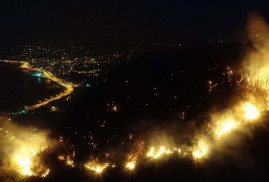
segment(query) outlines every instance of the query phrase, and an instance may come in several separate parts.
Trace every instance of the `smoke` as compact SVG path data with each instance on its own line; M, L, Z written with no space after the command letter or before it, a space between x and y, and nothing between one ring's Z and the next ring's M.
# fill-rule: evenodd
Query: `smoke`
M249 40L250 40L253 46L253 48L246 56L244 60L244 63L243 70L248 72L250 76L252 79L257 80L261 80L264 82L266 82L268 78L269 62L269 50L268 52L269 44L269 26L266 22L264 18L257 14L250 14L248 24L248 28L247 28Z
M0 123L0 142L1 146L0 151L0 165L1 171L6 171L0 174L0 179L22 178L25 176L44 176L48 174L49 170L46 165L43 160L42 162L41 154L47 150L49 146L53 143L51 139L49 139L49 131L42 131L30 126L26 127L16 124L10 119L1 116Z

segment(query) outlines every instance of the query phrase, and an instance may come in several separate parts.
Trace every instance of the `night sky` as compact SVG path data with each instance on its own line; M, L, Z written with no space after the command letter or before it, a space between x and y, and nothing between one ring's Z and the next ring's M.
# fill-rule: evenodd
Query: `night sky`
M211 40L222 40L227 42L238 41L242 40L247 21L248 14L252 12L256 12L267 18L269 17L268 9L269 1L243 0L184 0L108 0L67 1L63 0L0 0L0 31L1 45L7 45L41 41L48 42L70 41L85 42L91 44L116 45L156 44L177 43L193 43L208 42Z

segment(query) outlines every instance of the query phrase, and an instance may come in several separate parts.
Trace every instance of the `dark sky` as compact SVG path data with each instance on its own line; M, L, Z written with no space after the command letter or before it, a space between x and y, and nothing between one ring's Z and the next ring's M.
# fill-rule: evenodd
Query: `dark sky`
M41 41L49 42L68 41L79 41L97 44L120 45L133 45L139 43L143 44L193 42L208 41L211 39L221 39L228 41L239 39L243 35L246 24L248 13L256 11L267 18L269 1L247 0L142 0L86 0L82 1L76 0L71 1L61 0L0 0L0 36L2 45Z

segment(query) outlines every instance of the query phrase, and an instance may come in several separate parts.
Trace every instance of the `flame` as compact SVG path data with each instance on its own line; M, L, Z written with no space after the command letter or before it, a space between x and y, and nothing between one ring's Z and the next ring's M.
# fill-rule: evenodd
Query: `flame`
M170 150L172 149L168 149L164 146L160 146L158 150L155 150L155 147L151 147L149 151L147 153L147 157L155 159L157 159L161 157L165 154L170 154L174 153Z
M46 169L42 175L41 176L41 177L45 177L49 174L50 170L51 169Z
M30 166L34 165L32 163L32 156L33 158L36 154L36 152L33 152L33 153L25 157L20 158L16 159L16 161L19 165L21 169L22 174L30 176L34 175L33 174L33 173L31 169L32 167Z
M7 123L6 121L4 124L2 129L2 125L0 131L3 131L3 128L8 128L4 130L6 135L11 136L11 140L8 140L6 144L2 147L0 152L4 152L6 160L9 161L12 166L12 170L15 170L19 174L23 176L31 176L44 177L49 174L49 170L46 166L42 160L42 157L48 149L49 140L48 139L48 133L45 131L40 132L35 128L27 127L23 127L13 124L9 118ZM7 139L5 138L0 138L0 143L2 139ZM10 128L12 130L6 130Z
M198 142L198 146L196 148L193 152L193 154L192 152L194 158L199 159L203 158L208 152L208 148L209 148L207 144L206 145L205 141L201 140Z
M17 164L19 173L25 176L36 176L45 177L49 174L50 170L41 162L39 157L38 156L38 152L34 151L31 152L31 153L27 155L21 154L20 153L15 156L13 160Z
M259 112L255 105L254 105L250 103L249 103L247 104L246 104L244 108L245 114L245 118L248 120L253 120L258 118L259 116Z
M106 168L110 166L110 164L108 163L103 163L105 164L98 163L94 161L92 161L85 164L85 166L86 168L96 173L97 174L101 174Z
M222 120L217 121L217 125L215 129L215 134L217 139L220 139L224 134L229 132L235 128L239 125L241 124L237 123L231 116L229 119L229 117Z
M134 161L129 161L131 162L127 162L127 164L125 166L127 169L132 170L135 168L136 164L136 162Z
M145 141L143 140L141 140L136 147L132 152L132 153L129 154L127 163L126 163L125 167L130 170L133 170L135 168L136 164L137 161L139 157L143 154L145 143Z
M243 68L242 72L245 76L250 94L254 95L255 99L258 99L259 107L262 110L268 110L269 108L269 70L269 65L268 61L269 57L268 49L269 43L269 36L268 32L269 30L269 26L264 19L260 16L256 14L252 14L249 18L248 31L248 36L253 45L253 49L249 52L244 61L242 67ZM254 116L250 116L250 121L256 115L258 117L257 112Z

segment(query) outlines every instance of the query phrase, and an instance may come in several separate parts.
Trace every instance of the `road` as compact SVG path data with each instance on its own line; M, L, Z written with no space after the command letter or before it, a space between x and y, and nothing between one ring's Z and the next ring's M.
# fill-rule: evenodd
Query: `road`
M33 71L37 71L43 73L43 74L46 78L51 80L64 87L65 88L64 91L51 98L47 100L42 101L34 105L30 106L25 106L25 109L28 110L33 110L48 104L54 101L62 98L69 95L73 92L75 87L80 86L69 82L67 82L53 75L51 72L43 70L39 68L35 68L31 67L29 63L25 61L16 61L4 60L0 60L0 62L3 62L13 64L20 64L20 68L29 70Z

